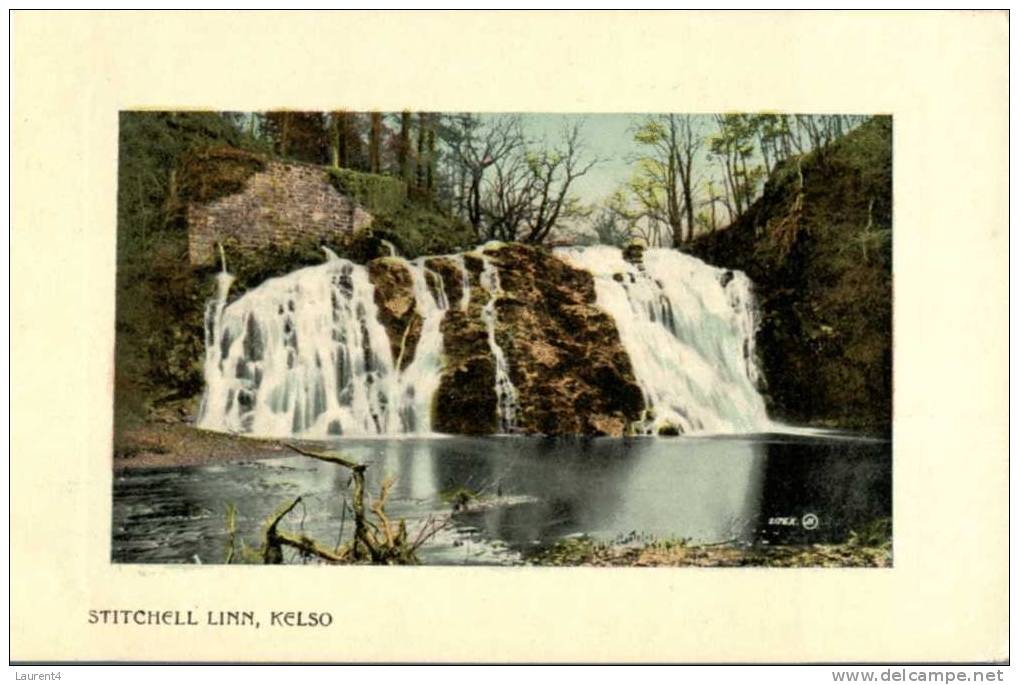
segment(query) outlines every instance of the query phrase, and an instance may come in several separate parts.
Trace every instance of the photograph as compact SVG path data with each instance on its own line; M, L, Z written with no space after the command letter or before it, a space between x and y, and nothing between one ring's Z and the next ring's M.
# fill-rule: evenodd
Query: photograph
M116 563L886 567L892 565L892 116L878 114L686 113L278 111L121 111L118 136L116 358L111 560Z

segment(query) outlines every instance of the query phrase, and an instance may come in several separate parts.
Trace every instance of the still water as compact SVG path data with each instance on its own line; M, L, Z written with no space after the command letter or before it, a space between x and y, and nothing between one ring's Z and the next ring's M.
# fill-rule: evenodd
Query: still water
M694 543L797 544L845 541L851 529L891 515L891 444L886 441L839 435L765 435L734 437L598 439L574 440L510 437L458 437L346 440L319 448L340 449L347 457L367 464L368 492L375 494L386 474L397 478L385 508L391 519L406 518L411 538L429 517L449 517L453 492L479 493L479 507L453 514L449 525L418 552L425 564L519 564L528 553L574 535L621 543L682 538ZM229 503L236 507L238 534L256 548L265 518L300 494L304 501L280 524L283 530L304 533L327 545L352 536L349 470L300 455L208 466L124 471L114 477L112 560L130 563L222 563L228 545L224 514Z

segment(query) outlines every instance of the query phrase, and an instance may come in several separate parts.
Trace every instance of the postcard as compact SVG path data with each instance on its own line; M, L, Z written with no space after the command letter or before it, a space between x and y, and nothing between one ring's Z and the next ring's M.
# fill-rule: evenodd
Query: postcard
M1007 660L1007 15L1002 13L428 12L186 12L13 14L12 230L11 659L17 662L867 662Z

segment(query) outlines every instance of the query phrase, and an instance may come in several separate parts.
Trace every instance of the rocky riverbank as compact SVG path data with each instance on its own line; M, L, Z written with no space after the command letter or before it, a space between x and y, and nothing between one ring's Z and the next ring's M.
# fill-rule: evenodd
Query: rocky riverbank
M723 545L690 545L680 541L662 541L639 546L604 544L585 539L571 539L559 543L551 548L532 555L527 560L527 564L545 566L703 567L794 567L798 568L821 567L892 567L892 552L890 539L861 541L853 540L838 544L751 546Z
M183 422L152 421L138 422L124 428L115 436L113 467L115 472L129 469L162 468L205 465L220 462L238 461L288 456L294 454L275 441L264 440L202 430Z

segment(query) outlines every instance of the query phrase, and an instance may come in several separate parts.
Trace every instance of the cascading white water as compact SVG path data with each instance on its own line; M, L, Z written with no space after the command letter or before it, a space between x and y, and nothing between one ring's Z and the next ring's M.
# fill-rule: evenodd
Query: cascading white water
M647 249L639 266L626 261L618 247L596 246L583 248L558 248L555 254L577 268L590 272L594 276L598 307L613 317L649 409L644 428L651 433L668 426L685 433L725 433L762 431L770 426L762 398L756 388L759 379L753 346L757 323L750 280L743 273L714 268L691 256L670 249Z
M422 328L413 359L398 375L403 419L402 424L403 432L416 433L431 433L431 403L441 379L443 342L441 332L441 324L449 305L441 277L427 268L422 257L412 262L401 260L411 273L416 310L422 319ZM434 296L429 286L429 275L435 286Z
M432 432L432 404L444 371L442 320L453 305L467 313L471 297L471 278L462 254L447 257L461 269L461 301L450 304L441 277L426 266L426 259L385 258L400 262L410 274L421 333L413 350L407 350L406 332L394 361L390 339L379 318L367 269L327 251L327 261L260 284L228 306L226 302L233 279L224 266L217 278L217 295L206 307L205 393L199 415L201 428L266 436L319 438ZM626 261L616 247L557 248L556 256L594 276L598 306L613 318L649 410L641 428L649 433L668 428L684 433L758 432L770 427L760 394L753 345L757 324L750 281L742 273L713 268L692 257L667 249L645 250L641 266ZM480 309L495 369L494 384L500 432L516 432L521 399L510 377L509 358L497 339L497 299L503 294L499 271L485 251L489 246L469 254L482 261L478 285L487 297Z
M228 272L223 246L218 244L221 260L221 270L216 276L216 297L207 303L204 315L205 347L204 376L207 380L218 372L218 349L217 340L222 328L222 317L229 291L235 278ZM209 399L207 391L203 396L199 410L199 417L204 417Z
M457 265L461 274L461 284L462 292L460 306L461 311L466 312L469 307L471 294L469 273L466 267L464 256L461 254L453 255L453 260Z
M268 436L298 435L311 438L344 435L375 435L430 431L430 402L439 381L441 358L440 322L447 306L444 293L434 299L428 287L423 263L404 262L413 278L417 310L423 318L422 335L414 359L401 374L393 360L387 335L377 316L373 287L364 267L339 258L327 250L328 262L264 282L224 309L225 289L206 317L207 355L205 369L206 389L198 424L203 428Z
M500 432L511 433L517 429L517 414L519 407L518 393L509 375L509 365L503 350L496 340L497 313L496 308L497 301L502 292L498 271L484 252L478 252L484 266L480 276L481 287L489 294L489 299L481 311L486 327L489 346L492 354L495 368L495 389Z

